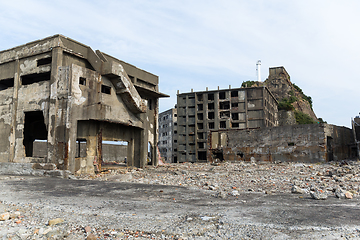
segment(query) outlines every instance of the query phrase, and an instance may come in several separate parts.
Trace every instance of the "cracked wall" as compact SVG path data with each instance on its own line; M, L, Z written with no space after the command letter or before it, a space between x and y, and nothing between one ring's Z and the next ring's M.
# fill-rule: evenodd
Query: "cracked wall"
M98 51L94 52L90 47L60 35L56 35L51 37L29 43L24 45L0 52L0 132L7 140L0 142L0 162L44 162L55 163L59 169L65 169L90 173L97 169L101 171L102 147L102 140L124 140L129 143L127 150L128 165L143 167L147 162L147 145L150 141L154 146L157 141L157 120L158 98L168 96L158 92L158 77L152 74ZM85 156L77 156L76 149L78 141L83 141L86 146ZM33 145L37 142L42 142L44 150L42 154L35 154ZM154 158L151 164L157 164L156 153ZM35 131L40 127L41 131Z
M350 146L353 142L353 138L351 129L327 124L310 124L306 125L298 125L262 128L249 130L239 130L217 131L212 132L209 141L211 148L209 151L210 156L209 161L217 161L220 151L223 156L223 160L234 161L268 161L319 162L348 159L353 156Z

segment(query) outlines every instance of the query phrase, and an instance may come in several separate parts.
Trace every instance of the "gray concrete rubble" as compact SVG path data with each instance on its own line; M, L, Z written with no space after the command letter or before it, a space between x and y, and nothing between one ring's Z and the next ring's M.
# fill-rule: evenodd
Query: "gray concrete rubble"
M0 162L23 163L51 163L56 165L57 169L68 170L73 173L93 173L101 170L103 165L116 159L120 159L128 165L140 167L149 164L157 165L158 161L156 150L157 136L158 98L168 96L159 92L158 84L159 80L157 76L113 57L98 50L94 51L88 46L61 35L57 35L32 42L0 52L0 133L3 138L0 144ZM110 142L117 147L121 141L122 150L114 151L104 145ZM122 152L122 156L112 156L117 152Z
M4 216L4 220L0 220L0 235L7 239L123 239L127 238L142 239L321 239L360 239L359 213L360 162L345 162L320 164L290 163L271 164L239 163L204 164L172 164L156 167L149 166L143 169L131 167L108 171L95 175L87 174L77 175L77 180L71 179L28 176L0 176L0 216ZM291 189L303 189L295 194Z

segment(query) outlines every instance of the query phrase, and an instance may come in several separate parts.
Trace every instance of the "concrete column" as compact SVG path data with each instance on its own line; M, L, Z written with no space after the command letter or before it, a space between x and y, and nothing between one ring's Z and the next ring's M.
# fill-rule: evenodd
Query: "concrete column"
M127 155L127 166L134 166L135 151L134 146L135 145L134 142L135 135L134 137L134 132L131 132L131 137L129 141L128 140Z
M57 142L56 138L58 134L56 131L57 119L57 113L58 107L57 94L58 72L58 67L62 65L62 61L63 53L61 47L57 47L52 50L51 76L50 79L50 94L48 106L48 112L46 120L45 118L45 123L48 129L48 142L47 146L48 156L48 162L58 164L59 157L63 160L63 156L59 156L59 147L63 149L63 144Z
M13 99L12 104L11 128L10 137L9 156L9 160L10 162L14 162L15 154L16 143L16 139L15 132L17 131L16 128L17 111L18 103L18 90L20 86L20 63L18 59L16 60L14 78Z
M154 114L154 124L153 129L154 135L153 133L154 138L153 140L154 144L153 149L153 162L152 160L153 165L157 166L159 162L157 149L158 149L157 145L158 141L158 121L159 105L159 101L158 99L154 99L155 106L154 109L155 113Z

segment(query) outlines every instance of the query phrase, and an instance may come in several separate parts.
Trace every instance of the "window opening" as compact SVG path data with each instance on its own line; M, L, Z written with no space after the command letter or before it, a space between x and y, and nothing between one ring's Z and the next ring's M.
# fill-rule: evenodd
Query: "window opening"
M197 133L198 137L198 139L204 139L204 134L202 133Z
M82 85L86 86L86 78L80 77L79 80L79 84Z
M119 165L119 166L123 165L127 163L128 143L127 141L113 140L102 140L102 166L115 166Z
M232 128L239 128L239 123L232 123Z
M231 103L231 107L233 108L237 108L238 107L238 103Z
M204 110L203 109L203 104L198 104L197 106L197 110L200 111Z
M8 88L14 87L14 78L10 78L8 79L4 79L0 81L0 91L3 90L7 89Z
M228 111L223 111L225 112L220 112L220 118L230 118L230 112Z
M214 129L214 125L215 127L214 122L210 122L209 125L209 129Z
M86 152L86 148L87 144L86 139L77 139L76 142L76 155L74 155L78 158L86 157L87 156Z
M148 99L148 109L151 110L152 110L152 99ZM165 121L165 118L164 119Z
M219 99L226 99L226 95L225 92L219 92Z
M206 151L199 151L198 154L198 160L207 160L207 158Z
M226 121L220 121L220 128L226 128Z
M147 161L148 165L152 165L153 156L152 152L153 154L153 147L151 143L149 141L148 144L148 152ZM163 141L163 144L167 144L167 141Z
M238 97L238 91L232 91L231 93L231 97Z
M203 94L197 94L197 97L198 101L203 101Z
M203 129L203 123L197 123L198 130L199 129Z
M211 110L215 108L214 105L214 103L208 103L208 109Z
M220 102L220 109L230 109L230 102L226 101L224 102Z
M197 114L198 120L203 120L203 114L202 113L199 113Z
M101 92L107 94L111 94L111 87L105 85L101 85Z
M208 119L214 119L215 117L215 116L214 112L208 112Z
M50 80L50 72L46 72L46 73L33 74L25 75L21 77L22 85L28 85L39 82L43 81L47 81Z
M232 113L231 115L233 120L239 120L239 114L237 113Z
M38 67L44 65L51 64L52 60L52 58L50 57L46 57L48 58L38 59L37 61L37 65Z
M208 94L208 100L214 100L214 94Z

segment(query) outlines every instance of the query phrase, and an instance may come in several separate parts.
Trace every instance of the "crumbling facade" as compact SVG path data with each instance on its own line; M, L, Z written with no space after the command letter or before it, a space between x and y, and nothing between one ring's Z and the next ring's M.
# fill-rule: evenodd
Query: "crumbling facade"
M157 165L156 145L157 141L158 98L168 96L158 91L158 77L154 75L99 51L94 52L90 47L61 35L57 35L0 52L0 129L3 140L0 144L0 162L44 162L56 164L59 169L66 169L72 172L80 172L93 173L94 169L101 170L104 155L102 145L103 141L127 141L127 164L140 167L148 163ZM46 142L46 151L43 156L35 157L34 146L38 142ZM80 144L86 144L86 151L80 151Z
M267 79L262 84L266 86L276 99L279 103L283 98L288 99L292 97L297 98L292 104L294 110L299 111L308 115L316 122L319 122L314 112L310 103L303 98L305 97L303 93L298 91L290 80L290 76L284 67L280 66L281 67L275 67L269 68L269 75ZM289 125L296 124L295 116L293 111L288 111L280 110L278 116L279 126L284 126Z
M352 122L352 128L354 136L354 144L353 148L355 149L357 157L359 158L360 156L360 116L356 116L351 122Z
M210 91L183 93L177 95L178 122L177 157L178 162L186 162L207 161L209 148L207 143L210 131L215 131L223 129L250 129L255 128L277 126L277 102L269 90L265 87L251 87L247 88L226 89Z
M172 163L176 163L177 161L177 108L173 108L159 114L159 139L158 146L163 162Z
M351 148L353 142L353 134L351 129L323 123L324 124L310 124L262 128L247 130L226 130L212 131L209 140L209 155L211 156L208 161L220 161L224 160L231 161L280 161L285 162L289 161L298 162L320 162L350 159L354 157L354 153Z

